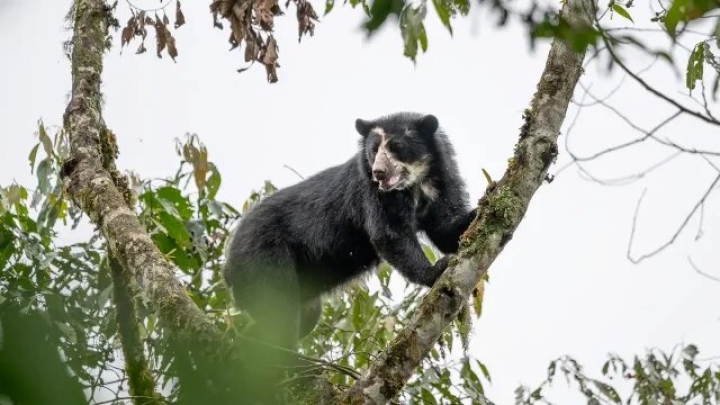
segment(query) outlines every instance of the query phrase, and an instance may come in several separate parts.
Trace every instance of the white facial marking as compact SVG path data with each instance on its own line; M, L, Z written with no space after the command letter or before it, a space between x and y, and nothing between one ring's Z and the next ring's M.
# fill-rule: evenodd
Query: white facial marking
M381 141L381 145L384 145L387 141L387 136L384 130L380 127L373 127L370 132L373 133L374 133L380 137Z
M438 195L438 191L432 184L428 179L427 181L423 181L420 185L420 188L423 193L430 201L434 201L437 199Z
M425 160L411 164L403 164L403 166L408 173L407 179L409 184L414 184L419 181L425 178L425 177L429 171L429 162Z

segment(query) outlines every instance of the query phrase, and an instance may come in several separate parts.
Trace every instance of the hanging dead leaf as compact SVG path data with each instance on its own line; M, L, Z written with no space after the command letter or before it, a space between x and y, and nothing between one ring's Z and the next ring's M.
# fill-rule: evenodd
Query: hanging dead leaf
M176 3L176 8L175 19L174 28L177 28L176 29L185 24L185 18L183 13L181 9L181 4L179 0L177 0Z
M130 40L135 36L135 17L131 17L128 21L126 27L123 28L121 35L121 48L127 44L129 44Z
M246 63L256 59L258 54L259 48L252 37L250 35L250 38L246 37L246 44L244 57Z
M175 59L178 55L178 52L176 47L176 43L175 39L167 27L165 27L165 33L168 53L175 63Z
M238 73L240 73L244 72L250 68L255 62L256 61L252 61L248 66L238 69L237 70Z
M278 81L276 69L277 67L278 51L278 47L275 38L271 35L270 35L264 50L262 58L262 62L265 66L267 74L267 79L269 83L274 83Z
M276 0L253 0L253 10L260 26L263 30L267 31L271 31L274 26L274 16L278 14L280 10Z
M136 51L136 54L141 54L147 51L144 45L144 41L140 43L140 45Z
M296 15L298 23L298 41L300 42L303 34L313 36L314 34L315 23L312 21L318 21L318 17L310 2L306 0L295 0L297 10Z
M166 40L165 32L165 28L162 22L157 14L155 16L155 22L154 26L156 35L157 51L157 57L162 58L161 54L167 45Z
M231 41L230 41L233 46L231 49L233 49L241 45L243 37L243 26L242 22L238 19L232 19L231 26L232 31L231 36Z

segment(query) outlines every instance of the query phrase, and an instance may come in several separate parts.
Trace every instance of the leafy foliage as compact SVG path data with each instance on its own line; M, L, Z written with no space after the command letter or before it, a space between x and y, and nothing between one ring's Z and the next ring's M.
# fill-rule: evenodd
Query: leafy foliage
M634 356L632 361L626 361L616 355L611 355L602 367L603 380L590 377L584 372L582 367L572 358L565 356L551 362L548 368L547 379L534 389L521 387L516 390L516 403L525 405L542 403L547 404L554 403L544 396L543 391L550 386L559 370L569 384L574 383L581 394L585 396L588 404L629 404L634 403L643 405L662 404L676 405L685 404L700 404L707 405L720 403L720 369L716 363L711 363L698 357L699 351L696 345L690 344L667 353L657 350L650 350L643 356ZM630 390L622 390L612 386L610 380L630 383ZM624 400L619 392L630 391Z

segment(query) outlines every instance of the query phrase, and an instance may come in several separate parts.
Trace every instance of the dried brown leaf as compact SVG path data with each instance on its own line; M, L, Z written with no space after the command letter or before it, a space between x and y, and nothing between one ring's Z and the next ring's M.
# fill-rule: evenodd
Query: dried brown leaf
M318 21L318 17L310 2L306 0L295 0L297 11L296 15L297 17L299 34L298 38L299 42L304 34L314 35L314 31L315 25L313 21Z
M176 43L175 39L167 28L165 28L165 33L168 53L173 60L173 62L178 55L178 52L176 47Z
M226 18L230 18L233 16L238 19L245 20L248 8L249 1L240 1L234 3L232 7L232 14L227 16Z
M136 54L141 54L145 52L146 50L145 46L144 45L144 41L140 43L140 45L136 51Z
M279 50L275 39L271 34L269 37L263 53L262 62L265 66L267 74L267 78L268 82L273 83L277 82L277 72L276 70L277 66L278 52Z
M227 18L229 14L232 9L235 2L232 0L216 0L211 6L211 10L213 9L212 6L216 6L215 9L222 17Z
M274 24L274 16L279 14L279 8L277 0L253 0L253 8L256 17L261 28L266 31L272 31Z
M163 20L163 25L168 25L170 22L169 18L168 18L166 13L163 10L163 17L162 22Z
M123 28L121 35L121 49L124 45L129 44L131 39L135 36L135 20L133 16L127 23L126 27Z
M174 28L177 28L176 29L185 24L185 18L183 13L181 9L181 4L179 0L177 0L176 3L176 8L175 19Z
M157 14L155 14L156 20L154 26L156 33L157 51L157 55L160 59L162 57L161 54L165 48L167 44L166 45L165 27Z
M254 38L247 38L246 36L246 44L244 58L246 62L257 59L259 51L259 48L253 39Z
M242 42L244 36L245 28L242 20L235 18L231 18L231 26L233 42L234 46L239 46Z
M248 66L238 69L237 70L238 73L241 73L249 69L254 63L255 62L253 62L248 65Z

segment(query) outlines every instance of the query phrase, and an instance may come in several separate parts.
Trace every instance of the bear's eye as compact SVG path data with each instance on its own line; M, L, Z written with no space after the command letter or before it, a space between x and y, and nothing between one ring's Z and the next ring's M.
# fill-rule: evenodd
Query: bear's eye
M386 149L390 152L394 154L400 149L398 143L395 139L391 139L386 142Z

